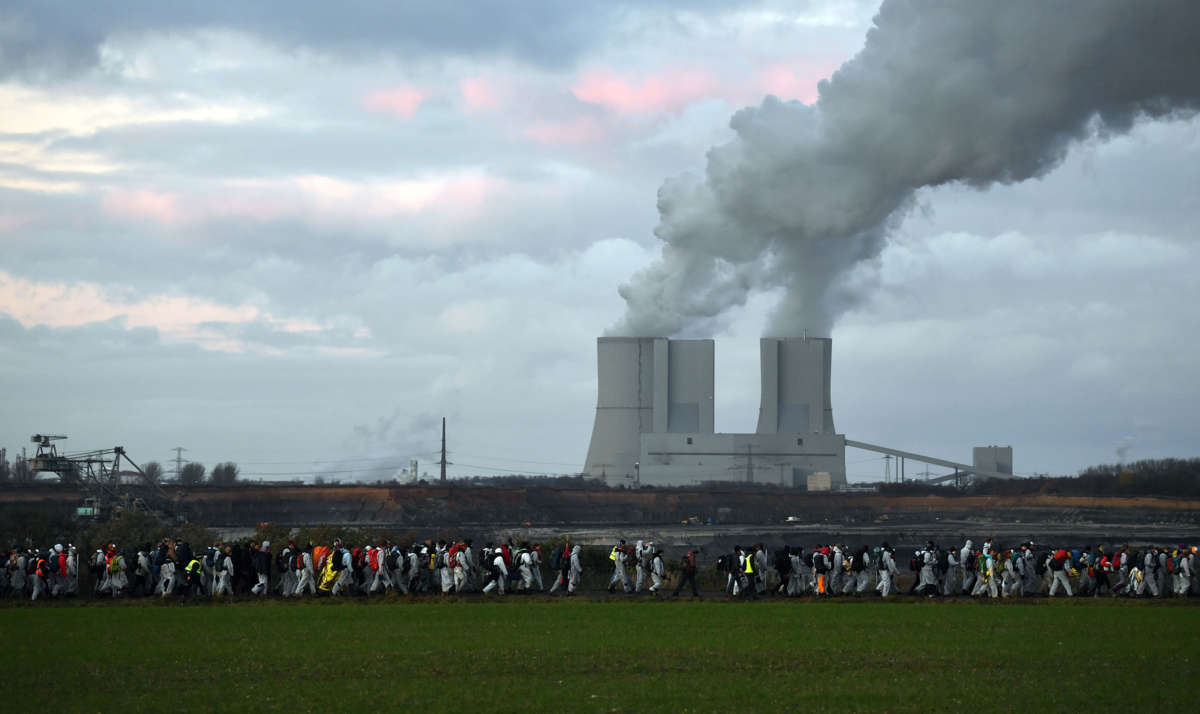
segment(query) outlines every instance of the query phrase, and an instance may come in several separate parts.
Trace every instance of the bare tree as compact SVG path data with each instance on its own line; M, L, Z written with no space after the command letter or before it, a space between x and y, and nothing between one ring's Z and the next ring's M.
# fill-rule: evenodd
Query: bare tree
M0 484L5 484L11 479L11 468L7 460L0 460Z
M184 486L195 486L200 485L204 481L206 469L203 464L196 462L189 462L183 466L180 472L179 479L180 484Z
M210 474L210 483L219 486L230 486L234 484L237 479L239 472L238 466L233 462L218 463L212 470Z
M144 477L149 484L156 484L161 482L163 478L163 467L157 462L152 461L145 464L143 468Z

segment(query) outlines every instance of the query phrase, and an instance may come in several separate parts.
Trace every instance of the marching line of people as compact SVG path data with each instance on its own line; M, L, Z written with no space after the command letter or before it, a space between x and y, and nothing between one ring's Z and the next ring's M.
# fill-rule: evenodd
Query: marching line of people
M932 540L914 552L907 565L913 580L907 594L928 597L965 596L995 598L1035 596L1073 596L1154 597L1200 595L1195 546L1131 548L1127 545L1108 551L1104 545L1040 550L1030 541L1007 549L988 540L978 549L970 539L961 547L939 548ZM860 596L877 594L885 598L896 593L899 570L894 549L886 541L877 547L852 550L841 544L817 546L808 551L787 546L770 557L761 543L745 548L739 547L717 559L718 570L726 575L726 595L756 598L769 591L788 596Z
M115 542L95 551L88 565L93 595L113 597L175 596L180 595L219 597L242 593L262 597L274 593L284 597L387 593L463 593L476 591L499 594L547 591L542 574L542 549L537 543L488 543L478 551L470 539L453 542L440 541L404 546L386 541L354 547L337 539L329 546L285 544L272 556L270 541L251 541L247 546L216 543L198 553L182 538L165 538L156 547L146 544L136 549L121 549ZM0 575L0 595L11 597L71 596L79 593L80 575L76 547L58 545L46 551L12 548ZM549 593L563 587L569 595L577 590L582 569L578 545L572 550L554 549L550 565L559 575Z
M184 539L176 538L125 550L112 543L95 551L87 565L94 595L107 597L277 595L284 597L388 593L443 594L479 592L485 594L578 592L584 568L580 545L550 546L548 564L555 579L548 589L543 580L542 548L538 543L490 542L477 550L471 539L399 545L386 541L354 547L336 538L330 546L288 542L272 554L270 541L230 544L215 543L197 553ZM1109 550L1104 546L1044 549L1029 541L1005 548L988 539L978 548L968 539L962 547L940 547L931 541L911 555L907 569L913 581L906 594L927 597L968 596L983 598L1090 596L1156 597L1200 595L1195 546L1132 548L1128 545ZM842 544L820 545L810 549L788 546L771 552L762 544L736 548L714 561L727 596L755 598L769 594L800 597L896 595L901 572L894 549L885 541L879 547L851 549ZM666 594L667 582L674 579L673 597L686 587L699 598L697 553L689 550L668 569L666 551L647 539L630 546L622 539L607 552L612 569L607 592ZM77 547L58 545L42 550L12 548L0 573L0 595L33 599L77 596L81 582Z

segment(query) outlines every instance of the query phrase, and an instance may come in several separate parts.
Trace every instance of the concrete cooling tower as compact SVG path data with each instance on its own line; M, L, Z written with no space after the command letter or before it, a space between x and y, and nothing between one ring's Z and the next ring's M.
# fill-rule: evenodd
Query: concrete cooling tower
M714 383L714 344L712 340L669 340L665 338L632 338L602 337L597 340L598 394L596 415L585 472L617 484L637 480L641 450L641 435L649 433L713 434L714 425L713 387Z
M832 340L828 338L765 338L760 341L761 396L757 434L796 433L835 434L831 403L831 370Z
M805 488L809 476L826 477L831 488L845 486L845 439L834 431L830 398L831 340L827 338L763 339L761 345L762 398L757 433L714 433L714 344L712 340L671 340L659 337L603 338L597 340L598 390L596 417L584 472L614 485L691 485L708 482L768 483Z

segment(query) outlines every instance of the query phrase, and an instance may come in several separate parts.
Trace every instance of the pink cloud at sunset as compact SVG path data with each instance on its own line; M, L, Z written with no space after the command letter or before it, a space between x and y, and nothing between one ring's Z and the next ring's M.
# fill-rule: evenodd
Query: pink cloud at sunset
M423 101L428 98L428 94L414 87L408 86L401 86L388 89L375 90L366 94L363 99L363 105L369 110L379 112L389 113L400 118L409 119L413 117Z
M692 70L670 71L652 74L640 79L634 79L603 70L586 72L571 86L571 92L582 101L623 112L646 113L675 112L690 103L719 93L719 83L716 77L708 72Z
M459 83L460 94L469 109L476 110L496 109L502 104L500 91L493 82L481 77L463 78Z
M608 70L592 70L584 73L571 86L570 91L579 100L618 112L632 114L660 114L677 113L689 104L708 99L721 99L736 105L757 104L765 94L773 94L784 100L798 100L805 103L815 102L818 96L817 87L819 81L829 76L838 66L834 63L819 63L798 60L794 62L776 62L737 76L706 69L669 70L638 77L624 75Z
M183 221L185 217L178 197L173 194L143 189L125 191L116 191L108 194L102 200L102 208L109 216L146 219L163 224L175 224Z

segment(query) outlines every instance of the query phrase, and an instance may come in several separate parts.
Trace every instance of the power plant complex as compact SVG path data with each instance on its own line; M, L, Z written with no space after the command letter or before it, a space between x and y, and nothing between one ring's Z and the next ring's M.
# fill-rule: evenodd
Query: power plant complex
M597 340L597 373L598 395L595 420L584 473L612 485L686 486L712 482L757 483L822 490L837 490L847 487L845 449L850 446L956 469L956 474L1011 479L1012 467L1011 447L977 447L972 466L846 439L835 430L831 400L832 339L805 336L796 338L763 338L760 342L761 397L757 429L752 433L716 433L714 429L714 341L709 339L671 339L660 337L602 337Z
M845 487L845 437L835 432L831 402L831 367L832 341L828 338L767 338L760 340L762 393L758 423L755 433L714 433L714 340L675 340L658 337L603 337L598 339L598 396L595 422L584 472L612 484L686 485L717 481L734 481L807 487L810 476L828 480L828 488Z

